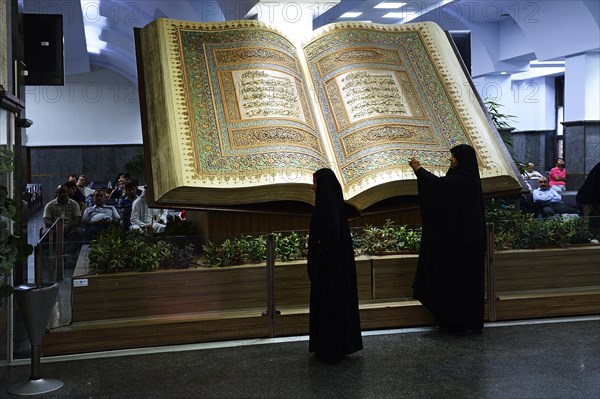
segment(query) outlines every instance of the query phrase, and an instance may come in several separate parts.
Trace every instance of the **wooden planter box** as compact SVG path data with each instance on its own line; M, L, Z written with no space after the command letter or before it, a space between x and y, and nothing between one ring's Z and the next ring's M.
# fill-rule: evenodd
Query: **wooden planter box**
M305 262L291 262L289 263L281 263L275 266L275 296L276 306L280 311L284 312L286 308L304 308L307 310L309 305L310 285L307 272L307 267ZM364 256L356 258L357 284L359 301L369 301L372 297L372 287L371 262L369 258ZM266 291L266 286L262 288Z
M260 315L267 307L267 270L264 264L238 266L223 268L204 268L177 270L160 270L152 272L123 272L108 274L74 276L72 292L73 301L73 322L85 322L99 320L175 315L180 314L232 312L254 312ZM310 285L305 261L280 263L275 266L275 301L277 308L282 311L287 308L304 308L308 310ZM371 263L367 257L357 258L357 272L359 300L367 301L372 299Z
M593 246L580 246L557 249L511 250L497 252L494 257L496 292L500 295L515 293L533 292L543 290L567 289L577 287L591 287L600 288L600 245Z
M418 259L418 255L414 254L400 255L376 256L371 257L373 272L373 300L381 302L386 301L409 300L413 295L412 285L415 276Z
M508 320L532 318L600 314L600 245L584 245L557 249L513 250L497 252L494 257L494 263L496 302L495 320Z
M179 314L222 312L255 309L259 315L261 310L266 309L266 268L262 266L239 266L227 268L170 270L161 270L153 272L122 272L110 274L73 276L74 285L72 289L73 323L100 320L160 316Z
M308 329L309 284L305 262L279 263L275 267L275 303L279 314L271 318L261 315L267 308L267 268L263 265L239 266L230 268L171 270L142 273L135 272L104 275L87 275L78 265L73 280L73 325L51 330L44 338L44 355L54 355L151 346L223 340L306 334ZM486 302L486 320L500 320L592 314L600 314L600 245L556 249L505 251L494 254L494 269L496 298L493 303ZM435 323L433 316L417 301L412 300L412 285L418 259L417 255L357 257L357 271L362 330L430 325Z
M172 315L229 312L253 312L259 315L267 306L267 278L265 265L247 265L225 268L166 270L145 273L133 272L77 276L77 270L74 278L73 297L73 322ZM499 251L494 256L495 292L499 301L526 296L549 296L600 293L600 245L551 249ZM412 300L412 285L418 259L416 254L364 257L356 258L359 300L362 306L372 303L408 301ZM275 267L275 301L277 309L282 312L307 312L309 301L309 283L305 262L278 263ZM593 304L592 308L577 309L577 314L600 312ZM528 315L535 318L535 308Z

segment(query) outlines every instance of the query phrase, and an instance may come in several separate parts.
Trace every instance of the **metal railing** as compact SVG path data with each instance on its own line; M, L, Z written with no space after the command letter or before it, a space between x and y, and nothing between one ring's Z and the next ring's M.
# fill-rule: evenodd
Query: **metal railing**
M36 285L42 285L44 278L43 268L44 264L44 259L48 259L48 281L62 281L64 277L63 273L64 269L64 220L61 217L54 222L52 226L43 233L34 249L34 281Z

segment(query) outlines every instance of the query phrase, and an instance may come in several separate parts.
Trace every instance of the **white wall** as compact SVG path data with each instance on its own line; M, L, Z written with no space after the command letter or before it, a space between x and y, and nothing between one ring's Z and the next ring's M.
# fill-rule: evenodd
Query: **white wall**
M554 77L542 77L524 80L511 80L510 75L496 75L474 79L475 87L482 98L494 101L501 105L500 112L507 115L514 115L513 119L508 123L518 131L531 130L553 130L556 124L555 120Z
M554 79L549 77L539 77L539 78L516 81L512 81L511 91L512 93L512 101L507 104L507 112L516 116L513 126L518 130L553 130L555 127L555 96Z
M27 86L26 91L27 118L33 120L33 125L26 130L27 134L25 143L28 147L45 146L136 144L142 144L141 121L137 86L120 75L108 69L94 69L91 73L65 76L65 86Z
M600 53L587 53L567 58L565 62L566 67L565 76L565 121L590 120L600 120Z

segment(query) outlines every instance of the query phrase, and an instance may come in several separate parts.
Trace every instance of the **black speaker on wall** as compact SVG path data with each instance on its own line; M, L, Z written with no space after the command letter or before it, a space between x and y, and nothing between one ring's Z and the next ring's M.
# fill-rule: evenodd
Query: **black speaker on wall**
M24 55L26 67L28 73L24 80L26 85L64 85L63 25L63 18L62 14L23 14L24 50Z

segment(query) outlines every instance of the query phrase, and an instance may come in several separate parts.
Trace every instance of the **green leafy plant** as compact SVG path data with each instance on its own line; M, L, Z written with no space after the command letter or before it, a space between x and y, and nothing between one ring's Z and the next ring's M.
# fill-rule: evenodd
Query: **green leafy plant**
M275 249L276 259L285 262L301 259L306 257L306 253L305 248L307 247L306 242L306 238L296 232L292 232L287 234L279 233L274 234L275 242Z
M553 218L545 220L545 237L550 245L563 248L573 244L589 242L591 235L587 229L583 220L579 218Z
M174 268L183 269L191 267L196 261L198 257L196 253L196 247L190 243L182 247L180 247L171 243L168 243L169 247L163 250L169 252L165 254L166 258L161 264L159 268Z
M497 102L490 99L486 99L484 103L487 108L489 114L491 119L495 126L499 130L508 130L513 129L509 122L514 121L515 115L505 114L499 110L504 106Z
M16 202L8 196L8 190L5 186L0 186L0 306L2 306L4 299L13 293L13 287L6 280L7 274L15 267L16 263L24 261L33 252L33 247L27 243L27 238L10 233L10 227L13 222L19 221L19 208ZM0 176L4 176L13 171L13 152L3 147L0 147Z
M198 231L195 225L190 221L186 220L182 220L177 217L167 222L165 230L162 234L165 236L182 236L197 235Z
M486 222L494 224L494 242L496 250L521 249L531 249L543 247L565 247L570 245L590 242L593 236L582 218L561 218L535 219L532 213L524 212L516 209L488 208L486 212Z
M360 235L360 239L356 240L359 247L359 252L370 255L378 255L402 252L418 252L421 235L420 229L411 229L406 226L396 225L394 221L387 219L383 226L367 226Z
M210 241L203 246L203 257L204 263L210 266L223 267L238 265L246 263L258 263L266 261L266 247L267 243L265 235L255 236L247 235L232 239L227 239L220 244L216 244ZM287 262L306 258L307 252L307 237L296 232L274 234L275 246L275 255L276 259L282 262Z
M516 117L515 115L501 113L500 109L504 106L499 103L490 99L486 99L484 103L487 109L491 119L499 133L503 141L507 147L512 148L513 146L512 137L510 133L513 129L509 122L513 122ZM513 157L513 160L522 173L526 164L518 160Z
M145 165L144 158L144 152L142 147L133 154L125 164L125 168L126 168L128 172L137 177L142 181L144 180Z
M203 250L205 263L211 266L224 267L243 264L245 259L244 254L239 244L239 239L227 239L220 244L216 244L210 241L203 246Z
M266 237L262 235L255 237L247 235L239 238L236 242L244 256L245 261L252 263L258 263L262 262L266 260L266 243L267 245Z
M90 272L99 274L116 272L120 270L133 270L141 272L154 271L163 266L171 268L176 267L187 267L197 259L194 246L190 243L181 248L165 240L158 240L154 237L138 232L125 232L115 226L106 231L99 234L96 239L91 241L88 255Z

